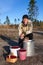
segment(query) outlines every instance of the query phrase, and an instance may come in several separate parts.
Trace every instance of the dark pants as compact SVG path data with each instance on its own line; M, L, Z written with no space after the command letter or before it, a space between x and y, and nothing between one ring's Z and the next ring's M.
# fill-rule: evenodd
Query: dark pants
M23 43L24 39L19 38L19 44L20 48L23 48ZM32 40L33 38L33 33L29 33L31 34L27 34L24 38L26 37L30 39L28 40Z

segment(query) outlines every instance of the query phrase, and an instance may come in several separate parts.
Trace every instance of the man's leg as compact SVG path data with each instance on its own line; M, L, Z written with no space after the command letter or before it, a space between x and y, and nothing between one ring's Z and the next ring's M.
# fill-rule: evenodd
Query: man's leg
M30 33L29 35L29 39L32 40L33 38L33 33Z
M31 34L28 34L24 37L28 37L30 41L31 40L33 39L33 33L29 33Z
M23 48L23 41L24 39L19 38L19 43L18 43L20 48Z

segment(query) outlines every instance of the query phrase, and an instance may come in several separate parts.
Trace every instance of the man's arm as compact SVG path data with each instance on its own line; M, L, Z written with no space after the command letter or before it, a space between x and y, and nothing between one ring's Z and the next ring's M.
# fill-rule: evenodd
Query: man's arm
M31 25L29 31L26 32L26 34L32 33L33 31L33 25L31 20L30 23Z
M18 28L19 32L19 37L22 33L21 25L20 23Z
M19 30L19 36L22 40L24 37L24 35L22 31L21 24L20 24L18 28Z

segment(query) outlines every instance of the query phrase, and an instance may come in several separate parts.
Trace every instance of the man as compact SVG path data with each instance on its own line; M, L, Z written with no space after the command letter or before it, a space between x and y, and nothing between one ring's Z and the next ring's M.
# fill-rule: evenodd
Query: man
M33 30L33 25L31 21L29 20L28 15L23 15L22 20L22 22L20 24L18 30L19 28L19 45L22 49L23 47L23 42L25 38L28 38L28 40L32 40L33 38L33 32L32 34Z

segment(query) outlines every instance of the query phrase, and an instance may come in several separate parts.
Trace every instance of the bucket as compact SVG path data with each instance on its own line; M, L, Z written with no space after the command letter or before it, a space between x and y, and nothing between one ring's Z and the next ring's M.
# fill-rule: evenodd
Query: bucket
M24 49L20 49L19 52L19 56L20 60L26 60L26 50Z
M18 55L18 50L20 50L20 47L18 46L12 46L11 48L10 46L10 51L13 55L17 57Z
M25 50L26 48L27 56L33 56L35 52L34 47L34 41L32 40L27 40L29 41L24 41L23 47Z

